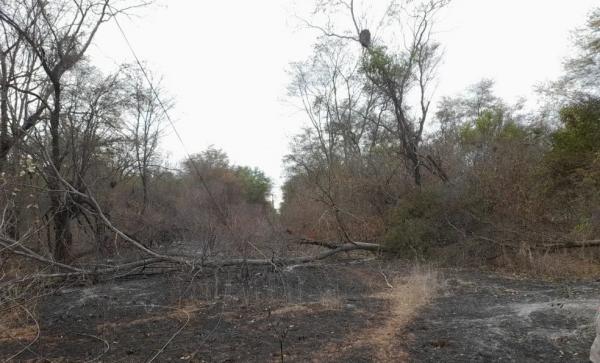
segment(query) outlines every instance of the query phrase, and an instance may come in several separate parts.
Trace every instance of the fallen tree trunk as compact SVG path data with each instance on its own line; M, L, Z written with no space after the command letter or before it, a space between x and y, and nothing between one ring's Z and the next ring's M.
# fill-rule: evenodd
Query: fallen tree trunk
M600 246L600 239L598 240L593 240L575 241L571 241L559 243L543 244L537 245L536 248L557 249L583 248L586 247L596 247Z
M600 247L600 240L567 241L563 242L544 243L532 244L525 244L525 245L517 243L501 242L495 240L487 237L476 235L472 236L476 238L485 241L490 242L499 246L508 248L516 250L521 249L524 245L526 248L535 249L556 250L561 249L582 248L591 247Z
M296 243L303 245L313 245L327 248L331 250L337 249L341 246L346 245L353 245L357 247L357 249L375 252L389 252L389 249L382 245L374 243L362 242L354 242L348 243L341 245L337 243L326 241L315 240L304 238L300 238Z
M8 281L0 285L0 288L7 285L29 281L33 279L54 279L87 278L100 279L104 276L110 276L114 274L125 272L133 272L135 269L148 267L160 263L169 263L175 265L181 265L187 267L192 267L192 271L204 268L215 268L237 266L264 266L273 265L278 267L288 265L297 265L322 260L343 252L355 251L359 250L373 252L378 252L384 250L381 246L373 243L356 242L354 243L347 243L316 255L287 258L257 259L238 258L230 259L214 260L202 258L195 258L191 256L174 256L156 257L133 261L112 267L101 269L89 269L71 268L76 271L63 273L43 274L37 274L20 279ZM57 263L47 260L42 261L54 265Z
M57 262L43 257L16 241L10 241L3 243L4 247L16 254L64 269L71 272L47 274L36 274L22 279L8 281L0 286L35 279L62 279L86 277L96 278L126 271L131 272L136 269L164 262L184 266L193 270L206 267L214 268L232 266L253 266L270 265L274 266L295 265L322 260L339 253L360 250L375 252L385 251L385 248L377 244L362 242L351 242L339 245L335 243L302 239L302 244L312 244L330 249L317 255L288 258L254 259L241 258L220 260L212 260L205 257L166 255L157 252L147 247L140 242L132 238L114 226L103 212L99 204L86 187L85 192L80 191L64 179L51 162L48 163L54 169L59 180L65 187L66 191L88 202L106 226L126 242L150 257L116 266L104 268L85 268L75 267Z

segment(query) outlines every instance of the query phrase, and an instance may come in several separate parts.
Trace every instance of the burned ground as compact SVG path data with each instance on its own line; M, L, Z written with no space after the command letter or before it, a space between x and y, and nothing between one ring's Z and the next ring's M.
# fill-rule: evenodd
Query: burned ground
M273 271L271 267L198 272L194 274L179 272L115 280L90 286L65 286L46 298L36 311L41 335L14 361L97 361L108 362L181 361L204 362L275 362L286 361L362 362L379 361L426 361L430 362L505 361L585 362L593 334L592 321L600 293L600 283L552 283L502 277L477 271L437 270L435 280L410 280L416 269L396 262L338 260L332 262ZM0 359L6 359L24 348L38 334L34 323L20 335L0 340ZM428 284L438 284L429 297L406 300L405 296L420 288L429 294Z
M588 354L594 335L593 316L600 303L600 282L582 283L544 282L515 278L509 278L478 272L461 272L447 271L446 291L431 304L423 309L420 314L406 329L406 335L411 337L413 343L405 345L412 359L421 362L465 362L511 361L516 362L588 362Z

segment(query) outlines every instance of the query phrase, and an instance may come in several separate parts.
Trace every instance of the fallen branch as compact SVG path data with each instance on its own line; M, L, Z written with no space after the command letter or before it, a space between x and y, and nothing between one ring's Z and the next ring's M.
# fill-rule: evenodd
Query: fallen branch
M66 273L38 274L17 280L13 280L3 283L0 287L29 280L33 278L50 279L63 279L89 277L98 279L103 276L131 270L141 267L163 262L168 262L183 265L194 270L205 267L212 267L217 268L222 267L244 265L258 266L265 265L279 266L312 262L328 258L338 253L359 250L378 252L386 250L379 244L352 241L341 245L337 245L331 242L316 241L305 239L301 240L303 244L312 244L330 249L315 256L305 256L293 258L278 258L250 259L244 258L221 260L208 260L203 257L187 256L163 255L149 248L126 234L113 225L103 212L101 207L86 187L87 193L82 192L66 181L50 161L50 165L54 170L57 178L66 188L68 192L87 201L107 227L124 240L151 257L146 259L135 261L112 267L102 269L94 268L83 269L74 267L44 258L23 246L17 241L9 241L1 244L11 252L71 271ZM19 250L15 249L18 245Z
M560 243L541 244L534 247L536 248L555 249L585 248L583 247L596 247L600 246L600 239L596 240L572 241Z
M21 283L33 279L54 279L61 280L75 278L83 278L87 277L101 280L103 276L109 276L113 274L145 266L147 267L159 263L169 262L175 264L180 264L186 266L193 266L193 270L204 268L216 268L236 266L262 266L271 265L282 266L307 263L322 260L342 252L347 252L359 250L377 252L382 250L382 246L371 243L357 242L355 243L347 243L313 256L305 256L290 258L256 259L238 258L234 259L214 260L185 258L180 256L175 257L169 256L165 258L161 257L157 257L134 261L108 268L89 270L81 270L74 272L46 274L38 274L20 279L8 281L0 285L0 288L12 284Z
M334 250L338 248L343 245L333 243L335 242L315 240L304 238L302 238L297 241L298 244L305 245L313 245L322 247L327 248L331 250ZM375 252L384 251L384 252L388 250L386 247L379 244L364 242L352 242L351 244L355 245L359 250L363 250Z
M5 237L0 236L0 246L9 251L15 254L47 264L71 271L76 272L85 272L85 270L76 267L51 260L40 255L31 250L24 246L18 241Z
M234 259L218 261L209 261L204 263L203 266L212 267L220 267L238 265L244 264L257 266L262 265L269 265L273 264L280 265L301 264L325 259L341 252L348 252L358 250L370 251L373 252L382 250L381 246L376 244L360 242L355 242L353 243L347 243L314 256L305 256L293 258L254 259Z
M18 352L9 357L6 361L10 361L14 359L26 351L31 351L30 347L39 340L41 329L38 321L32 313L24 306L20 304L18 304L19 307L23 309L31 320L35 323L36 327L36 335L32 341L30 342L25 346Z
M74 334L79 335L84 337L88 337L94 339L103 343L105 348L104 349L99 355L91 359L84 362L85 363L89 363L97 361L109 351L110 351L110 345L108 341L107 340L95 335L80 333L76 333Z
M600 246L600 240L587 240L585 241L576 241L558 242L552 243L538 244L524 245L528 248L533 249L555 250L560 249L580 248L591 247L596 247ZM481 240L490 242L498 245L502 247L505 247L513 249L518 249L522 247L520 245L503 242L500 242L490 238L482 236L474 235L473 236Z
M600 239L573 241L569 241L564 238L560 240L548 243L535 243L527 245L528 248L535 249L568 249L573 248L596 247L600 247ZM472 237L504 247L514 249L518 249L523 246L518 243L503 242L487 237L474 234L471 234ZM446 218L448 225L461 234L464 238L468 238L468 235L466 231L460 229L453 224ZM520 234L516 231L507 230L507 231L517 235ZM480 221L482 221L472 214L470 215ZM498 228L496 226L492 224L493 228ZM485 222L490 224L490 222Z
M164 352L164 351L173 340L183 331L190 321L191 319L191 315L184 309L179 309L168 307L163 307L165 308L169 308L177 311L182 312L186 315L186 320L180 327L169 339L150 359L145 362L150 363L154 361L158 356ZM159 306L157 305L152 305L155 306Z
M55 172L55 175L59 180L67 189L67 191L89 202L89 204L93 207L100 218L110 230L127 242L131 244L136 248L145 253L153 257L180 263L186 263L187 261L183 259L179 259L175 257L159 254L159 253L148 248L138 241L133 239L113 225L103 212L102 208L93 196L89 193L84 193L80 191L67 181L63 177L52 162L49 162L49 164ZM86 190L89 190L86 185Z

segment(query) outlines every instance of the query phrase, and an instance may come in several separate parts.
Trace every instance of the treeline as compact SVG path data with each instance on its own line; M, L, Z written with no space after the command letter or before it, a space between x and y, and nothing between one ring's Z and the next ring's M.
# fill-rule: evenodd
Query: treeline
M118 253L122 240L107 225L105 217L127 235L150 247L185 239L197 241L208 254L222 250L244 254L246 240L267 239L272 233L273 208L269 200L271 181L259 170L231 165L226 155L214 147L195 155L172 168L160 153L160 136L169 125L164 118L174 103L161 87L160 78L136 65L125 64L110 75L100 71L85 54L98 31L114 18L137 10L141 3L109 0L45 1L0 1L0 231L1 251L29 249L57 261L72 262L85 255L109 256Z
M438 254L490 260L502 253L554 252L584 245L598 246L600 174L600 10L593 11L586 26L576 32L578 52L565 62L564 77L539 89L547 103L539 112L525 109L523 101L511 104L494 95L493 80L484 80L455 96L446 96L436 106L431 102L442 52L433 31L437 14L449 3L444 0L426 1L386 7L376 32L363 26L371 23L353 1L319 1L309 26L321 33L310 59L292 65L290 95L302 103L309 125L293 139L286 161L288 175L279 212L271 205L271 182L260 170L232 165L223 151L212 147L173 166L160 153L160 136L170 125L165 118L173 103L155 74L136 65L123 65L110 75L100 71L86 55L96 33L111 19L136 10L139 4L105 0L51 1L0 1L0 252L14 251L38 260L48 259L71 263L84 256L110 256L121 253L125 240L137 241L153 249L182 240L195 241L206 256L228 255L273 258L287 250L286 241L309 243L329 247L380 249L375 243L404 256L423 258ZM333 15L347 14L347 22L329 23ZM596 250L586 249L584 254L592 259Z
M467 89L460 95L443 97L432 114L431 98L433 82L441 54L431 30L436 14L448 2L432 1L403 10L407 15L402 27L407 35L400 43L384 35L372 39L369 29L360 29L359 24L368 22L357 18L352 2L320 8L323 13L347 13L351 30L314 25L323 34L310 60L295 65L291 94L301 101L309 120L308 126L294 140L291 153L287 157L288 174L281 211L283 223L296 233L320 240L381 242L405 256L425 257L445 247L456 246L454 254L482 259L495 257L500 250L513 252L538 249L547 252L588 244L597 246L600 229L600 93L600 8L592 12L585 27L576 31L578 53L566 61L564 77L539 89L546 105L539 112L525 109L523 100L512 105L494 95L493 80L484 80ZM390 24L402 18L397 11L387 10Z

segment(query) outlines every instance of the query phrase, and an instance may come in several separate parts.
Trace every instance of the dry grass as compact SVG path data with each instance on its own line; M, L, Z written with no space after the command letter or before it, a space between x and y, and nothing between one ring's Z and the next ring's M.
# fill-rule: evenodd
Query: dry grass
M8 311L4 311L0 313L0 343L5 342L16 342L14 341L28 342L34 340L38 333L36 324L30 319L28 315L17 306L15 308Z
M202 309L202 306L198 304L185 304L180 307L162 306L155 306L164 310L158 314L150 315L136 319L125 321L104 323L97 325L96 329L98 333L102 334L111 333L116 333L122 328L144 325L159 321L169 320L184 321L192 314Z
M331 310L337 310L342 308L344 304L343 300L342 299L339 294L328 290L323 293L320 298L320 305L326 309Z
M584 250L578 252L566 251L551 253L543 253L527 250L522 250L515 254L504 254L497 259L497 265L502 272L525 275L538 278L551 279L580 279L584 280L593 279L597 279L600 275L600 260Z
M0 292L0 343L6 343L18 341L23 345L36 340L39 332L39 330L36 320L36 311L37 297L41 295L43 288L42 284L34 279L27 283L19 284L15 283L6 285L7 282L32 274L33 272L29 265L17 258L7 258L15 256L0 256L4 259L0 271L0 283L5 283Z
M533 278L556 280L566 279L589 280L598 279L600 275L600 249L595 247L591 248L565 249L557 251L547 251L529 248L525 245L518 250L510 249L499 251L498 247L485 243L479 243L471 241L442 248L435 249L432 259L441 265L455 267L475 267L492 268L500 273L521 275Z
M344 302L340 294L329 290L322 293L318 302L306 303L288 304L279 308L272 310L270 315L277 316L299 313L307 313L320 311L339 310L343 308Z
M271 311L271 315L275 316L279 316L297 313L304 313L313 311L312 307L310 305L306 304L290 304L284 306L280 308L275 309Z
M371 326L353 333L345 339L350 344L341 348L339 344L330 344L320 351L319 356L315 357L310 361L325 361L340 354L340 349L346 350L356 348L365 348L374 352L373 361L382 362L401 362L409 360L407 354L399 349L397 342L399 341L398 334L402 334L403 329L414 317L421 308L427 304L435 297L440 286L438 273L429 267L415 266L408 275L392 279L392 281L382 282L393 286L385 291L370 296L371 298L382 299L387 303L388 309L382 323L375 326Z
M376 361L383 362L395 362L408 359L404 353L394 351L397 334L408 324L420 308L432 300L438 290L440 284L437 273L430 268L426 267L416 266L408 277L395 279L391 284L393 287L387 291L376 296L389 300L390 306L389 316L384 325L372 328L369 331L359 334L367 339L365 343L370 346L375 347Z

